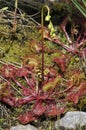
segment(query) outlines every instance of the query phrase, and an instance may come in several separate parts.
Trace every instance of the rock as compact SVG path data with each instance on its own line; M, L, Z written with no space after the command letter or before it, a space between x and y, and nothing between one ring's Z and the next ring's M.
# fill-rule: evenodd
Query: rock
M59 128L72 129L76 129L78 125L79 126L81 127L86 126L86 113L85 112L77 111L70 111L72 112L67 112L64 117L59 120L58 119L55 123L55 127L56 129Z
M11 127L10 130L39 130L33 126L29 124L27 125L19 125Z

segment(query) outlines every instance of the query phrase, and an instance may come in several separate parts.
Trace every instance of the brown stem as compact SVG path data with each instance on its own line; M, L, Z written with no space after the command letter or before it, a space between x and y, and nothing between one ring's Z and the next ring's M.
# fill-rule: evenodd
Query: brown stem
M42 83L44 80L44 39L43 34L44 36L43 29L43 25L42 27Z
M16 0L15 5L14 17L13 30L11 31L16 32L17 26L17 11L18 1Z

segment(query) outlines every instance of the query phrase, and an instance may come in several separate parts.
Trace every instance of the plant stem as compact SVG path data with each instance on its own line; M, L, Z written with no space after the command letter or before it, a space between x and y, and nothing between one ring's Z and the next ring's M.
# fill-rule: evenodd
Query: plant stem
M13 31L14 32L16 32L17 26L17 17L16 19L17 15L17 11L18 5L18 0L15 0L15 7L14 18Z
M44 26L43 17L44 17L43 14L43 9L45 8L42 8L41 16L41 20L42 30L42 84L44 80L44 35L43 24Z
M44 12L43 14L44 8L47 9L48 13L48 15L50 11L48 6L46 5L44 5L41 12L41 21L42 29L41 27L42 31L42 84L44 80L44 19L43 21L44 17Z

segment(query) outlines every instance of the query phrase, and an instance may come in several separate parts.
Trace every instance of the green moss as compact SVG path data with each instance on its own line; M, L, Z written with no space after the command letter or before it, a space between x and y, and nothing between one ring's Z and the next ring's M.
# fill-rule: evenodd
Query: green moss
M78 109L84 111L86 111L86 94L82 97L81 98L78 104L77 105Z
M27 26L28 27L23 28L22 24L21 26L19 25L17 29L17 32L13 33L12 30L12 28L7 24L1 24L0 26L0 30L1 34L0 32L1 37L0 42L0 57L2 60L16 63L22 63L22 60L25 55L28 54L28 55L32 53L30 47L31 46L30 39L34 39L34 38L39 36L35 35L36 34L36 30L35 26L31 27L31 28Z

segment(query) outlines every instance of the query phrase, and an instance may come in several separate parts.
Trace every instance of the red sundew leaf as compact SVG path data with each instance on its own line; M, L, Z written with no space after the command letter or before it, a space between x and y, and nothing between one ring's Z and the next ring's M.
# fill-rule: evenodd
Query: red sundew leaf
M49 78L56 77L57 73L58 72L54 69L50 67L46 67L48 68L45 68L45 76L47 76Z
M29 89L28 88L28 92L32 90L35 91L34 90L35 86L36 85L35 80L33 77L29 78L27 78L26 76L24 77L27 83L27 84L31 89L31 90ZM21 84L20 87L22 88ZM24 86L23 87L24 89Z
M63 113L64 113L65 109L66 108L59 107L55 105L49 105L47 108L46 113L45 111L45 115L50 116L54 116L59 115Z
M7 78L11 78L15 76L16 72L16 68L14 66L10 65L3 65L1 69L0 70L1 73L3 77Z
M31 96L29 96L22 98L18 99L20 98L16 98L15 103L15 107L19 107L23 105L31 102L35 100L35 97L30 95Z
M66 65L65 58L66 57L61 57L59 58L55 58L54 61L55 62L57 63L63 73L66 69L66 67L65 63Z
M84 59L85 62L86 56L86 48L85 48L81 50L80 53L80 57Z
M44 115L42 114L45 112L46 108L46 106L43 106L42 102L39 102L35 107L33 111L34 114L38 116Z
M8 65L3 65L1 69L0 70L0 71L3 76L3 77L8 78L19 77L23 77L29 75L27 74L31 74L31 71L27 69L29 68L23 68L25 67L19 68L14 67L16 66Z
M86 82L83 82L80 84L80 88L81 94L85 94L86 92Z
M31 88L26 88L26 87L22 89L22 95L24 96L28 96L33 94L30 93L32 93L30 89Z
M7 104L12 107L14 106L15 102L13 97L5 97L1 98L1 101Z
M69 93L67 96L67 100L70 101L71 101L75 104L77 104L79 100L79 96L80 96L78 92L74 93L73 91L73 93Z
M28 76L26 75L31 74L31 70L30 72L27 68L19 68L17 71L16 76L21 77Z
M22 84L16 80L14 78L13 80L22 90L22 94L23 96L27 96L32 95L32 90L31 89L26 87Z
M79 87L77 91L75 86L74 89L75 89L75 93L73 89L72 92L68 93L66 98L67 98L68 101L71 101L75 104L77 104L81 96L84 96L82 95L86 94L86 83L84 82L82 82Z
M31 79L30 77L29 82L29 84L32 89L35 85L35 82L33 78Z
M34 94L33 85L31 84L29 84L30 88L28 86L28 88L22 84L18 81L13 78L13 80L22 90L22 95L27 96L32 95L33 92ZM30 89L31 88L33 89Z
M37 119L37 118L32 111L30 111L24 114L21 114L18 118L18 119L22 124L26 124L33 121Z

